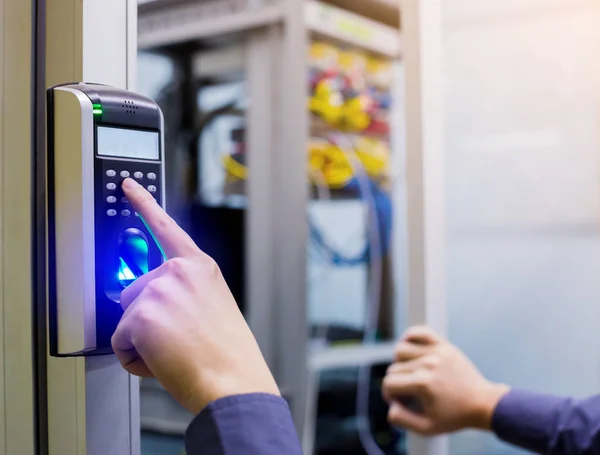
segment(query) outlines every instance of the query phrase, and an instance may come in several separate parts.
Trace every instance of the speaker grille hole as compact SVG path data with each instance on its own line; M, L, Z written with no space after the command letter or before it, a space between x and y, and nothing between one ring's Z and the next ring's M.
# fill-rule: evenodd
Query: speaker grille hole
M134 101L128 100L123 100L123 104L120 106L125 109L125 113L130 114L135 114L136 112L139 108L140 107L136 105Z

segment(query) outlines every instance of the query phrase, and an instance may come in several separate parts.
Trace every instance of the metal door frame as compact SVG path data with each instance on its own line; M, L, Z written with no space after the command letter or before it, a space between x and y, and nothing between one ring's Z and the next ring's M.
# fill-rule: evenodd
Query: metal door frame
M31 265L31 195L32 99L32 71L33 17L34 11L32 1L0 0L0 335L0 454L33 454L35 449L34 396L35 389L32 356Z
M405 92L407 224L408 265L408 319L410 325L427 324L442 334L446 333L447 326L445 249L446 243L444 168L443 60L442 49L442 0L402 0L401 7L405 47L404 56ZM408 451L412 455L445 455L449 454L448 437L421 438L410 434Z

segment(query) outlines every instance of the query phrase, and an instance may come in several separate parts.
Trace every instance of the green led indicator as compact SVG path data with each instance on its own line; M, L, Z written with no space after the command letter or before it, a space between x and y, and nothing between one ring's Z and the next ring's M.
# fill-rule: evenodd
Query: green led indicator
M100 115L103 113L102 106L101 104L93 104L93 114L96 115Z

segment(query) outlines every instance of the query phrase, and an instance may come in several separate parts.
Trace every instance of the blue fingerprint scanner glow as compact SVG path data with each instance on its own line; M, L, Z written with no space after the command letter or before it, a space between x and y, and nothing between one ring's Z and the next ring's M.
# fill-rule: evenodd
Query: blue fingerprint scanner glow
M149 271L149 245L146 237L139 229L131 228L123 232L120 236L118 242L118 269L116 275L118 281L122 288L129 286L134 281Z
M121 281L132 281L136 279L137 278L126 263L125 262L123 258L121 256L120 261L120 268L118 274L118 279Z

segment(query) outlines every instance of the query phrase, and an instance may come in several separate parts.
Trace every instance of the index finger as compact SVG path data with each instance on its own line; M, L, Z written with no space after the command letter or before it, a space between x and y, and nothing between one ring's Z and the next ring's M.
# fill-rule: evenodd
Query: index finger
M177 224L158 204L152 195L133 179L127 177L122 184L124 193L134 209L141 217L146 226L168 259L176 257L191 257L196 256L201 252L194 242L184 230L180 228Z

